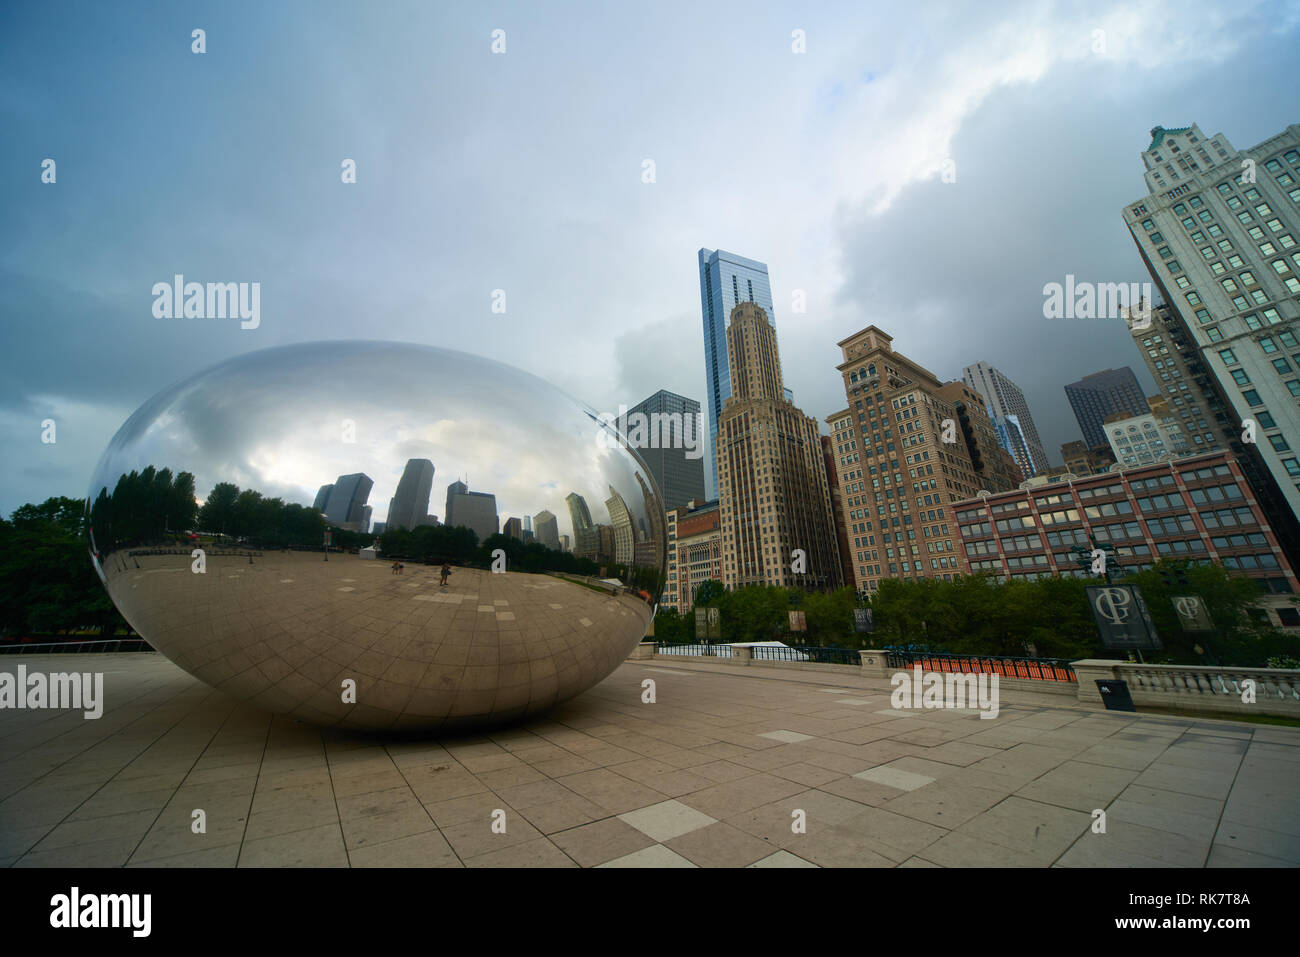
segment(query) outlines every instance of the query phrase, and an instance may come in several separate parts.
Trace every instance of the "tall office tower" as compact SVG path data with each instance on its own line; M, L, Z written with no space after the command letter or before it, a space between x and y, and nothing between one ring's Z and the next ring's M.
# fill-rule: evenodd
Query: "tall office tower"
M570 534L562 534L559 536L560 544L560 549L566 552L572 552L572 540Z
M504 522L503 533L507 536L522 541L523 539L523 528L522 521L516 517L511 517Z
M327 484L321 486L316 494L312 507L323 514L326 510L329 496L333 488L333 484Z
M526 532L533 532L533 522L532 517L528 515L523 515L523 530Z
M701 248L697 255L700 278L708 403L709 440L705 450L706 487L709 497L717 497L716 445L719 417L726 399L732 395L726 327L733 309L741 302L754 302L763 310L770 323L775 324L775 319L767 268L765 264L723 251Z
M1184 129L1153 128L1151 143L1142 155L1148 196L1123 208L1123 218L1164 301L1177 313L1192 353L1224 398L1231 450L1293 563L1300 561L1300 458L1295 444L1300 433L1300 214L1300 126L1290 125L1282 133L1246 150L1237 152L1221 133L1207 138L1195 124ZM1255 428L1255 442L1242 442L1248 420Z
M661 390L630 409L628 415L630 424L635 413L645 415L647 424L647 442L631 443L648 468L661 493L665 508L679 507L692 499L704 499L705 473L703 454L706 450L705 437L701 432L699 415L701 408L699 402L665 390Z
M481 543L491 536L499 532L499 521L494 494L469 491L467 484L462 481L450 483L447 491L445 524L449 526L460 526L472 529Z
M635 541L636 541L631 518L625 502L616 490L610 485L611 497L604 502L610 516L613 530L613 558L616 563L627 565L633 563Z
M359 531L363 517L363 509L373 485L373 480L362 472L339 476L329 493L325 514L326 519L335 526L355 531Z
M435 469L430 459L409 459L406 465L391 502L386 527L392 529L413 529L426 523Z
M600 527L593 523L585 498L576 492L571 492L565 499L568 507L573 531L572 550L576 557L598 560L601 544Z
M993 425L981 395L961 382L943 383L931 372L892 349L892 338L873 324L838 343L844 360L837 366L843 381L849 409L830 419L839 484L842 489L844 520L850 542L855 587L860 591L876 591L882 578L951 578L963 569L958 531L951 519L950 504L985 491L1003 492L1013 480L997 447Z
M534 516L537 541L549 549L558 550L561 545L558 530L558 523L555 515L546 509Z
M731 394L722 407L717 436L717 470L722 531L723 583L729 588L758 584L826 589L840 585L840 566L830 499L816 421L785 400L775 330L762 308L752 302L742 302L732 310L727 333Z
M1015 458L1023 477L1027 479L1048 467L1048 461L1023 392L1016 384L997 369L982 361L963 368L963 381L983 397L990 416L998 430L999 443Z
M371 519L373 511L371 506L367 505L362 507L358 531L362 533L368 533L370 530Z
M1145 414L1149 409L1143 391L1131 369L1126 366L1118 370L1110 369L1088 375L1063 387L1088 446L1103 446L1108 443L1102 421L1113 413L1125 411L1135 415Z
M852 565L852 553L844 517L843 494L839 484L838 471L835 465L835 442L831 435L819 435L822 452L823 464L826 474L840 559L841 579L850 585L854 580ZM848 415L849 410L845 409L825 419L828 424Z

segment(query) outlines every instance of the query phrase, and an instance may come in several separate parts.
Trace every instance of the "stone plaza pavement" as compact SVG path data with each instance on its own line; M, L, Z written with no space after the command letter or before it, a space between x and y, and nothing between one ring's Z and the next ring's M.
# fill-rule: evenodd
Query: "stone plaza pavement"
M80 711L0 710L0 864L7 866L582 866L847 867L1076 866L1286 867L1300 865L1300 729L1166 716L1107 713L1060 695L1002 689L1000 715L990 721L971 711L894 711L886 678L651 659L625 663L603 682L539 720L471 737L429 739L325 730L257 710L210 689L156 654L5 657L0 671L104 671L106 707L100 720L85 720ZM642 681L655 681L656 703L642 703ZM1093 809L1105 810L1105 833L1093 833ZM205 812L206 833L193 833L194 810ZM794 833L795 811L803 811L805 833Z

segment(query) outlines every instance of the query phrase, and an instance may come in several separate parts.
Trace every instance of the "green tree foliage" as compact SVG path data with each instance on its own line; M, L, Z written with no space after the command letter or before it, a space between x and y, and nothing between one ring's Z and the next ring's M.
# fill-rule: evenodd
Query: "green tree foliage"
M1255 582L1245 576L1235 575L1218 564L1193 564L1184 560L1162 559L1152 569L1126 577L1124 583L1139 585L1164 648L1161 653L1143 655L1148 660L1160 660L1184 664L1228 664L1244 667L1265 667L1268 658L1274 656L1300 656L1300 640L1271 627L1264 613L1255 606L1261 594ZM1183 632L1172 598L1180 595L1197 595L1203 600L1216 629L1208 634ZM1177 580L1180 573L1188 582L1184 585Z
M84 521L85 501L60 497L48 499L40 505L27 504L15 510L9 521L0 520L0 633L4 638L59 633L90 629L107 636L127 627L99 582L90 559Z

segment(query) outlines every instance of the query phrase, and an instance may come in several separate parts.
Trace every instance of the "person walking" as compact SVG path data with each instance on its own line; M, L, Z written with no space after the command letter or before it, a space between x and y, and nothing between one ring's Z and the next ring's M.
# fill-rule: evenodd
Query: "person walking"
M440 586L446 587L448 578L451 573L451 569L449 563L444 562L441 569L441 575Z

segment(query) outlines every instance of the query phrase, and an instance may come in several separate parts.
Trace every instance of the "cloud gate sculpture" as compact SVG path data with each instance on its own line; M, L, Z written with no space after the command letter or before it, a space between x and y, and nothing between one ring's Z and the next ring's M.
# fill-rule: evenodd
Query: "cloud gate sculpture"
M363 729L449 729L501 723L545 710L606 678L646 633L663 580L667 531L658 489L643 463L593 411L535 376L480 357L423 346L384 342L329 342L274 348L237 357L165 390L142 405L115 435L96 468L88 497L92 560L116 607L151 645L193 676L255 706L325 725Z

